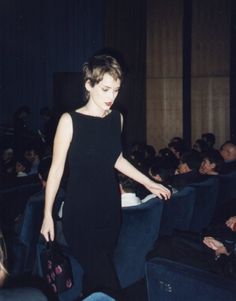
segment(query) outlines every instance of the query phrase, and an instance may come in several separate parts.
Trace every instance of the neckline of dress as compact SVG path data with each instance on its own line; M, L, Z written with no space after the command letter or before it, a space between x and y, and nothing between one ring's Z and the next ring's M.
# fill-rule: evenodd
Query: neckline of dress
M102 117L98 116L91 115L82 113L77 111L74 111L75 113L83 116L90 117L98 119L104 119L112 114L113 111L111 110L109 113Z

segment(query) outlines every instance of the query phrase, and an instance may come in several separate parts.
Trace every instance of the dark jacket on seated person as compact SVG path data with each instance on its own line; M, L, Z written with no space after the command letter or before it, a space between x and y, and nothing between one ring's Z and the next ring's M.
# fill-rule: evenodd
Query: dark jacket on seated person
M195 267L216 274L220 275L224 277L229 278L236 280L236 236L234 240L230 240L220 239L226 248L230 256L223 255L219 256L216 255L215 251L207 247L203 242L203 237L198 233L184 233L179 233L172 236L164 237L158 240L156 245L154 249L150 251L146 258L148 260L155 257L159 257L164 258L187 265Z
M226 174L234 172L236 172L236 160L232 160L234 161L224 162L220 170L220 174Z
M206 180L206 178L204 175L200 174L199 169L201 165L202 159L202 158L199 152L192 150L194 151L187 152L182 155L178 169L178 174L177 174L173 176L169 179L169 184L176 189L179 190L191 184L200 182Z

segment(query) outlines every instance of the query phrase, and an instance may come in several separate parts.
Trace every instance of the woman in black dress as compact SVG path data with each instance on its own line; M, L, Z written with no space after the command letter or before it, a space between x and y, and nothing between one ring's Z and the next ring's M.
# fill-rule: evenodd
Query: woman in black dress
M73 112L63 114L60 119L54 141L53 159L47 182L44 219L41 231L46 240L54 240L54 226L52 216L52 208L56 193L58 189L63 172L66 158L68 154L70 171L65 204L63 210L63 232L73 255L78 259L84 271L84 289L86 293L98 290L110 293L119 290L119 284L112 263L113 252L115 248L120 226L121 199L115 177L114 168L143 185L153 193L166 199L170 197L170 192L165 187L154 182L140 172L125 159L122 154L120 139L123 121L122 115L118 112L110 109L119 91L122 80L122 72L119 64L113 57L102 55L91 58L89 62L85 64L83 69L87 100L85 105Z

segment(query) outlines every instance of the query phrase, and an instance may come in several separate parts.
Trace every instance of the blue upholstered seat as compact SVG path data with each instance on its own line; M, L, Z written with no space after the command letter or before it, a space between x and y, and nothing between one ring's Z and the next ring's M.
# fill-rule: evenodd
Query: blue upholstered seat
M146 272L148 295L148 301L155 301L159 300L164 301L183 301L187 300L196 301L224 301L222 300L232 301L236 301L236 285L235 281L229 280L215 274L208 272L189 266L162 258L156 257L146 263Z
M82 300L85 301L114 301L116 300L111 297L101 292L97 292L92 294L91 295L84 299Z
M157 198L154 198L143 204L136 206L122 208L122 225L117 247L115 251L114 261L120 282L123 288L128 286L143 278L145 274L145 256L152 248L154 243L158 237L159 229L163 206L163 202Z
M189 230L195 232L200 232L209 225L212 219L214 214L219 187L219 181L218 177L214 176L212 176L212 177L203 182L192 184L191 186L195 188L196 190L196 198L195 202Z
M196 197L196 190L192 187L188 186L178 192L174 194L169 200L164 202L163 214L162 215L160 229L160 236L169 235L173 234L174 230L180 230L187 231L189 230L195 201Z
M219 190L217 199L216 204L215 211L212 224L218 224L222 222L225 222L226 219L231 216L233 211L236 210L236 208L234 200L236 200L236 172L233 172L228 174L219 176Z

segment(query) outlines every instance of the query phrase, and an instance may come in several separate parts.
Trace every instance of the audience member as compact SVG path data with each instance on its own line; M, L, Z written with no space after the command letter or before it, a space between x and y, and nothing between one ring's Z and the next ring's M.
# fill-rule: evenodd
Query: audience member
M52 111L49 107L45 106L47 107L42 107L40 110L40 115L42 119L42 127L40 130L41 134L45 144L51 147L52 146L58 120L55 117Z
M231 237L223 235L216 239L211 236L206 236L202 239L202 235L195 233L183 233L179 232L169 237L164 237L158 240L154 249L148 254L147 258L149 259L157 256L162 257L185 264L199 268L203 270L229 278L236 279L236 233L232 233ZM226 221L226 226L235 232L236 218L235 216Z
M31 165L31 169L30 170L29 175L36 174L37 174L38 170L39 162L40 164L40 159L39 152L36 147L32 145L29 145L25 148L24 153L24 157L29 161Z
M159 182L165 183L168 182L169 178L175 174L175 169L173 168L164 167L158 164L155 164L151 166L149 170L149 175L154 179Z
M22 153L24 147L32 138L32 132L30 128L29 129L29 124L30 108L27 106L20 106L15 112L13 117L14 127L14 141L15 147L14 145L15 152L17 155Z
M215 144L215 135L212 133L203 133L201 136L201 138L205 141L206 141L207 144L209 149L213 149Z
M22 157L21 158L17 158L16 163L15 172L16 170L16 177L22 177L27 176L30 171L31 167L31 164L30 163L26 158Z
M179 160L177 158L169 148L161 148L158 153L158 157L160 158L162 163L161 164L165 166L167 168L177 168L177 167L179 164Z
M198 151L198 152L203 154L207 151L208 151L209 148L207 142L205 140L201 139L197 139L194 144L193 146L193 150Z
M201 174L210 175L218 175L224 162L224 160L223 158L218 150L211 149L204 153L203 160L202 162L199 170Z
M224 164L222 165L221 172L223 174L225 174L236 171L236 145L234 142L230 141L227 141L221 146L220 151L220 152L224 160Z
M4 149L1 156L1 171L3 176L14 174L15 170L15 166L14 151L12 148L8 147Z
M184 141L183 138L176 136L172 138L171 138L169 142L170 143L183 143L184 145Z
M120 173L118 173L119 184L121 193L121 203L122 207L134 206L137 205L141 204L141 202L140 198L136 195L137 183L132 179Z
M180 159L180 158L185 151L186 153L186 148L184 144L182 143L184 142L170 142L168 145L168 147L179 161Z
M119 173L118 174L119 183L121 194L121 201L122 207L126 207L139 205L148 201L151 199L156 197L157 196L149 192L145 197L141 199L137 194L138 186L139 186L137 182L123 174ZM162 184L164 183L159 182ZM170 189L169 186L168 189Z
M179 190L190 184L198 182L205 180L205 177L199 173L199 169L202 161L201 155L199 152L192 150L194 151L187 152L183 154L181 158L180 163L176 172L176 175L172 176L169 180L169 184L175 188L175 189Z
M7 264L7 255L5 243L1 230L0 231L0 300L15 301L45 301L49 300L42 290L40 288L41 284L36 284L32 279L24 280L20 281L9 276L8 272L6 268Z

